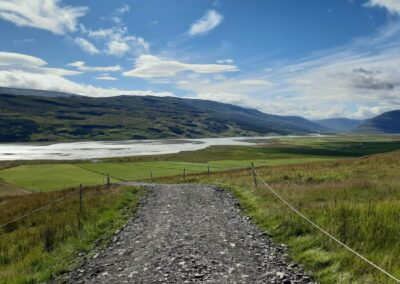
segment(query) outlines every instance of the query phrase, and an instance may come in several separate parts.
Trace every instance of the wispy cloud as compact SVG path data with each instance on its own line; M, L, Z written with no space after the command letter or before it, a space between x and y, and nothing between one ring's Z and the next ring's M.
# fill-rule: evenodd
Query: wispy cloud
M17 70L21 71L39 73L37 74L64 76L71 76L81 74L81 72L77 71L70 70L58 68L53 68L47 67L47 62L40 58L24 54L4 52L0 52L0 71L11 70Z
M28 55L15 53L0 52L0 86L9 87L24 88L44 90L60 91L65 92L94 97L100 97L124 95L163 96L174 96L174 94L169 92L156 92L149 90L123 90L112 88L102 88L87 84L81 84L65 78L65 76L77 75L82 72L63 69L46 67L48 63L40 58ZM99 77L99 79L108 80L113 77L104 75Z
M119 79L116 78L111 76L107 76L103 75L105 76L99 76L94 78L98 80L111 81L115 81Z
M108 66L98 67L94 67L86 66L85 62L83 61L78 61L71 63L67 64L68 66L72 66L77 68L79 71L88 72L116 72L121 70L121 66L120 65Z
M367 7L381 7L386 9L390 12L396 14L400 14L400 1L396 0L370 0L364 5Z
M60 0L2 0L0 3L0 18L13 23L18 26L23 26L36 28L46 30L58 34L64 34L68 32L75 31L78 23L78 18L84 16L89 8L85 7L60 6Z
M0 85L6 87L26 88L33 89L58 91L93 97L106 97L123 95L136 96L174 96L174 94L169 92L156 92L149 90L123 90L112 88L102 88L87 84L80 84L57 75L40 74L36 73L26 72L18 70L10 70L6 71L0 71Z
M27 44L32 43L36 41L34 38L23 38L25 39L18 40L14 40L12 41L16 44Z
M234 60L232 59L224 59L220 60L217 60L217 63L222 64L233 64L234 62Z
M189 35L193 36L206 34L215 28L219 25L220 25L223 20L223 16L216 11L214 10L210 10L200 19L191 25L191 26L188 32Z
M230 72L234 72L239 70L235 65L221 64L193 64L181 62L180 61L163 58L152 55L140 55L136 60L134 69L123 73L124 76L133 77L150 78L174 77L178 74L182 72L192 72L202 74L208 74Z
M85 28L81 30L90 38L94 40L103 46L102 53L113 56L121 57L126 54L131 53L136 54L148 51L150 44L146 40L141 37L130 35L126 27L112 27L112 28L92 30Z
M238 74L228 73L223 76L213 76L205 74L173 81L174 86L178 89L188 92L190 97L213 100L256 108L268 113L287 115L301 115L310 118L325 118L341 116L364 119L400 107L400 72L398 67L400 63L400 24L398 20L393 21L370 36L356 39L345 45L327 50L320 50L300 60L292 62L269 62L268 68L250 73L244 71ZM222 63L227 61L218 61Z
M123 4L122 6L114 10L114 11L111 18L110 18L114 23L119 24L123 21L122 16L130 11L130 6L127 4Z
M86 39L81 37L79 37L74 40L75 44L77 44L81 49L87 53L92 54L90 55L99 54L100 52L95 46L95 45Z

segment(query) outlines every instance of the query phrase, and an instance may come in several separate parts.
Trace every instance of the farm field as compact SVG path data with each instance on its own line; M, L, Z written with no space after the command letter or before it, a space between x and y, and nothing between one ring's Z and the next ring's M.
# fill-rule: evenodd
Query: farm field
M368 137L360 136L353 136L305 138L293 140L277 140L272 144L252 147L244 146L217 146L198 151L158 156L114 158L93 162L88 161L56 162L16 162L12 164L1 164L0 177L0 222L4 223L70 192L58 190L66 188L75 188L81 185L102 185L109 173L112 182L129 180L149 181L151 171L155 182L168 183L183 183L183 168L186 172L186 182L212 183L231 191L238 199L247 214L277 242L288 244L293 258L302 265L321 283L389 283L387 277L344 250L311 227L276 199L261 183L255 189L249 166L253 161L261 177L304 214L338 238L396 276L400 277L400 242L398 238L400 211L400 191L398 170L400 166L400 143L397 136ZM111 220L125 216L127 203L134 209L143 191L119 188L110 193L94 188L85 195L88 201L83 209L89 213L82 219L76 217L79 211L78 194L66 203L61 203L12 226L0 230L4 242L0 243L0 277L6 277L8 283L33 282L48 279L71 265L76 257L71 252L91 250L94 239L102 238L123 223L120 219L116 225ZM18 240L12 248L6 248L10 239ZM24 271L21 277L15 278L16 271ZM44 217L61 214L59 219ZM76 240L81 236L87 236L81 243ZM208 164L211 169L211 176L207 177ZM37 245L31 247L30 237ZM27 195L28 191L41 191ZM13 193L22 196L9 197ZM61 249L67 243L67 251Z
M182 176L185 168L186 174L206 172L209 164L211 172L235 168L248 168L253 161L256 165L275 166L288 164L329 161L389 151L400 149L400 142L396 141L396 136L370 137L359 136L353 137L312 137L293 139L283 139L275 141L273 145L257 146L214 146L198 151L156 156L131 157L107 159L94 162L53 162L49 163L43 162L26 162L10 166L6 163L2 163L4 168L0 170L0 197L3 192L10 194L10 185L23 191L47 191L60 190L71 187L75 187L80 184L89 185L105 184L107 173L111 178L111 182L126 181L150 181L151 172L154 178L170 176Z
M398 221L400 217L400 150L390 153L326 162L283 165L270 167L258 166L257 173L286 200L306 216L340 240L395 276L400 278L400 240L398 236L400 225ZM210 179L204 176L195 175L188 177L188 182L198 183L199 182L212 183L231 191L239 200L246 213L277 242L288 244L293 258L310 270L320 283L395 283L390 278L352 254L315 229L292 211L278 199L258 180L258 188L254 187L251 171L248 169L231 172L214 173ZM180 179L160 179L159 182L180 182Z

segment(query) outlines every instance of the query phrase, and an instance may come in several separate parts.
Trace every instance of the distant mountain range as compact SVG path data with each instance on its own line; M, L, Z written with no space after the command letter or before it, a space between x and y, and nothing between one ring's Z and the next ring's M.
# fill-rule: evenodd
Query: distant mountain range
M7 95L30 96L54 97L69 97L74 96L74 94L62 92L51 91L47 91L30 89L11 88L5 87L0 87L0 95L3 94Z
M354 129L353 132L360 133L376 133L395 134L400 133L400 110L386 112L373 118L368 120L364 123Z
M172 97L126 96L99 98L84 97L66 93L22 89L0 88L0 142L35 141L62 141L95 140L149 139L166 138L188 138L282 134L297 134L326 133L331 131L325 127L301 117L291 116L282 116L266 114L256 110L212 101L176 98Z
M317 120L313 122L315 122L319 124L336 132L350 132L355 128L359 126L365 122L365 120L359 120L344 118L332 118L330 119Z
M359 133L400 133L400 111L391 111L365 121L342 118L337 118L313 121L296 116L282 116L266 114L254 109L245 108L233 105L204 100L187 99L171 97L129 96L94 98L59 92L23 89L5 88L0 87L0 142L45 141L115 140L138 139L186 138L269 135L274 133L279 135L320 133L327 134L348 132Z

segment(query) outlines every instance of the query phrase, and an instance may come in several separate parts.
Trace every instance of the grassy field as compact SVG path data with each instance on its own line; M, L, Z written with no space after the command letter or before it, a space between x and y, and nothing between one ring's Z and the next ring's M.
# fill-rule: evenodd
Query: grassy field
M151 171L157 182L183 182L182 173L186 170L187 182L203 182L217 184L231 190L240 201L242 206L258 225L269 233L275 241L289 244L293 258L304 265L320 283L391 283L388 278L345 251L313 229L270 194L265 187L254 188L248 166L254 161L260 175L299 210L340 239L395 275L400 278L400 222L400 177L397 172L400 167L400 150L400 142L397 136L345 136L289 139L278 140L268 145L250 147L246 146L216 146L199 151L157 156L116 158L93 162L30 162L0 163L0 195L9 195L13 192L24 194L26 190L36 190L44 192L14 197L0 197L0 224L1 224L66 193L55 191L67 187L75 187L81 183L87 185L102 184L109 173L112 181L137 180L149 181ZM76 195L64 206L52 208L23 222L0 231L0 279L6 279L8 283L35 283L65 269L76 257L76 251L90 249L95 239L121 224L120 216L126 214L119 208L129 200L136 204L140 191L117 189L110 194L94 190L88 192L88 203L85 208L89 213L82 220L77 218L78 207ZM211 178L203 174L207 171L207 165L211 166Z
M79 193L74 193L66 199L28 217L0 229L0 283L42 283L51 279L75 266L79 260L78 253L84 253L90 251L95 244L100 245L104 244L106 238L123 224L137 206L139 200L143 193L142 189L116 187L108 190L96 187L84 190L84 202L83 213L79 214ZM41 206L51 201L71 193L71 191L64 192L36 193L19 197L1 199L0 214L0 223L2 224L14 218Z
M399 278L400 274L400 222L400 177L398 173L400 166L400 151L390 153L358 158L329 162L267 167L259 167L257 172L287 200L307 216L338 238ZM268 232L275 240L289 245L293 257L311 271L320 283L395 283L383 274L345 250L311 227L269 192L265 186L254 188L252 176L249 170L215 173L209 178L205 176L189 176L189 182L200 182L213 183L224 187L233 192L245 210L259 226ZM180 179L161 179L160 182L179 182Z
M219 171L224 169L249 167L251 162L261 165L275 166L298 163L328 161L396 150L400 148L400 143L395 136L366 137L362 136L344 136L342 137L311 137L275 140L272 144L261 146L219 146L211 147L198 151L157 156L120 158L108 159L98 162L48 162L37 164L30 162L21 162L17 163L7 162L0 163L4 167L0 171L0 196L10 193L10 186L23 191L52 191L76 186L80 184L91 185L103 184L108 173L111 177L112 181L116 182L126 180L149 181L151 173L156 177L183 175L183 168L188 173L207 171L207 164L211 165L211 171Z

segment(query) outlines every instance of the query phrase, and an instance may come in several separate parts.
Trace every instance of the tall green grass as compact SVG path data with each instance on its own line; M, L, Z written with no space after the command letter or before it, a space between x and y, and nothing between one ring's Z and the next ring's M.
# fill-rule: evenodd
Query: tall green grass
M107 236L121 226L132 213L144 191L142 189L115 187L108 190L98 187L93 187L84 190L83 212L80 214L79 193L74 193L67 198L45 209L19 221L8 225L0 230L0 283L42 283L46 281L54 280L56 276L75 266L79 253L89 251L95 244L99 245L104 242ZM51 201L71 193L71 191L64 192L36 193L25 196L10 198L2 198L0 208L0 223L3 224L17 216L20 216Z
M375 156L330 162L268 167L257 168L258 173L288 201L308 217L345 243L394 275L400 278L400 177L398 173L400 166L400 151ZM277 241L289 244L293 257L311 271L317 280L322 283L395 283L386 276L323 235L294 213L259 183L259 187L255 189L250 169L220 173L214 173L209 180L205 175L194 175L189 177L188 182L200 182L213 183L231 190L240 201L245 210L261 228L265 230ZM167 182L179 182L179 180L170 180Z

